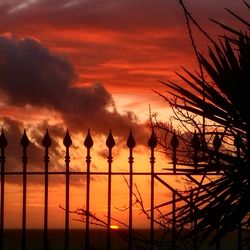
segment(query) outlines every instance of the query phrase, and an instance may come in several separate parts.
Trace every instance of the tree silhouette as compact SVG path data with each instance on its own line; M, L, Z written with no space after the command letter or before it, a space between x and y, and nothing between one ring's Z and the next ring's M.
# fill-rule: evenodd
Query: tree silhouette
M213 235L213 243L229 232L238 230L239 224L249 230L250 194L250 116L249 110L250 104L249 88L250 78L250 39L247 32L243 32L214 20L213 21L222 27L230 35L222 35L216 43L204 32L188 11L182 1L179 1L184 10L192 42L200 67L200 72L193 73L185 68L183 74L176 73L182 81L181 85L174 82L161 82L167 89L168 94L157 93L170 104L179 123L184 129L184 133L179 131L178 135L183 153L182 162L188 166L193 166L189 173L200 173L205 175L209 173L218 173L217 177L211 178L203 178L199 181L195 178L189 184L189 188L185 193L186 198L192 201L193 206L190 214L190 204L185 203L175 211L176 215L176 226L181 229L196 220L196 225L191 233L195 233L201 240ZM190 22L194 23L209 39L212 45L208 47L208 56L202 55L196 48L190 27ZM157 133L160 145L167 151L170 147L166 135L173 132L173 126L159 121L157 117L152 115L152 125ZM249 28L250 24L232 11L226 9L231 15ZM245 2L246 7L250 10L250 6Z

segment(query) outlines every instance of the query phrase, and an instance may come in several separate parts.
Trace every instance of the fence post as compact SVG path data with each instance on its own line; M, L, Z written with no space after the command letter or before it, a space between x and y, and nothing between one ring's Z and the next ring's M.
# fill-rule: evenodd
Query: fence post
M172 228L172 250L175 250L176 248L176 195L175 191L173 191L172 196L172 221L173 219Z
M154 152L155 148L157 145L157 138L155 133L152 129L152 132L148 142L148 146L150 147L151 153L150 161L151 167L151 202L150 210L151 208L150 223L150 248L151 250L154 249L154 169L155 159Z
M84 145L87 149L86 162L87 166L86 173L86 226L85 231L86 229L85 236L85 249L89 249L89 222L90 204L90 164L91 162L90 149L93 145L93 141L90 132L90 130L88 130L88 132L84 142Z
M52 142L47 129L44 137L42 143L43 146L45 151L44 150L44 155L45 173L45 177L44 184L45 182L44 193L44 233L43 246L44 250L48 249L48 174L49 156L49 147L51 146Z
M106 145L108 148L108 155L107 159L108 163L108 205L107 224L107 249L109 250L111 246L111 208L111 184L112 168L111 170L113 160L112 153L112 149L115 145L115 142L110 129L110 131L108 137L106 141Z
M6 161L5 154L5 147L7 147L7 140L4 134L4 133L3 129L0 136L0 142L1 154L0 158L1 168L1 209L0 214L1 212L0 225L0 249L3 249L4 245L4 199L5 175L5 159Z
M219 165L219 157L218 157L220 146L221 148L221 140L218 134L216 133L215 137L214 138L213 143L215 154L215 162L217 169L216 173L217 172L218 173L220 172Z
M220 146L221 148L221 140L217 132L216 134L213 141L213 145L215 152L215 164L217 169L216 171L218 175L220 171L219 166L219 157L218 157ZM216 250L220 250L220 241L221 240L217 239L216 244Z
M133 249L132 248L132 221L133 213L132 208L133 210L133 204L132 200L133 196L133 164L134 160L133 155L133 149L136 145L136 143L133 136L131 129L127 141L127 146L129 149L129 156L128 160L129 164L129 229L129 250Z
M196 232L197 228L197 212L196 208L194 204L194 193L192 189L191 191L191 195L190 200L191 206L190 208L191 218L193 218L192 222L191 220L193 235L192 233L193 246L193 250L197 250L198 249L197 244L197 230Z
M240 149L242 145L242 141L240 136L241 135L237 134L234 141L234 145L236 148L237 160L237 164L239 164L238 168L240 168L241 157L240 153L241 155ZM242 248L242 243L241 245L242 239L242 234L241 219L239 215L238 234L238 250L241 250Z
M194 151L193 156L193 158L194 168L197 173L198 167L198 152L200 148L200 141L198 136L196 132L196 130L193 136L191 141L191 145Z
M172 156L173 164L173 172L175 175L176 171L177 159L176 154L176 150L179 145L179 141L175 132L174 132L171 140L170 143L173 150L173 158Z
M27 176L27 164L28 160L27 153L27 148L30 142L27 136L26 131L25 129L24 132L24 133L21 139L21 142L20 142L23 149L22 161L23 165L23 192L22 217L22 250L25 250L26 248L26 202Z
M65 159L66 169L66 194L65 215L65 250L68 250L69 248L69 168L70 158L69 149L72 144L72 142L68 129L67 130L67 131L63 141L63 143L66 149Z
M176 211L175 213L176 207L176 194L173 190L172 199L172 203L173 201L172 208L173 212L172 210L173 215L172 220L173 220L172 231L173 234L172 239L172 249L175 250L176 248ZM176 171L177 159L176 152L177 148L179 145L179 141L175 132L174 132L170 142L170 144L173 150L172 162L173 166L173 172L175 175Z

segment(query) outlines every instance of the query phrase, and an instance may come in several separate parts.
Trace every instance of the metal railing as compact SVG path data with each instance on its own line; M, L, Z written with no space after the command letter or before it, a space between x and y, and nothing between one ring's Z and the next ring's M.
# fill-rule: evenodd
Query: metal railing
M108 149L108 154L107 158L108 168L108 172L91 172L91 149L93 145L93 141L90 132L88 132L84 142L86 149L86 171L82 172L78 171L70 171L70 149L72 141L68 130L63 141L65 149L65 171L57 172L49 171L50 156L49 151L52 142L47 129L41 145L44 147L44 171L34 172L28 171L27 165L28 161L27 150L30 142L25 131L21 139L22 155L22 171L9 172L5 167L6 158L5 151L8 143L3 130L0 136L0 146L1 154L0 158L1 172L1 189L0 226L0 249L4 249L4 232L5 228L4 224L5 196L5 176L22 176L22 228L21 249L26 250L27 240L26 234L27 232L26 219L28 215L26 211L27 205L27 176L39 175L44 177L44 202L43 241L43 249L48 249L48 198L49 194L48 189L49 182L48 179L50 175L65 175L65 207L64 244L65 250L69 250L69 211L70 199L69 195L70 185L70 175L82 175L86 177L86 200L85 223L85 244L84 249L90 249L90 198L90 188L91 176L96 175L104 175L108 177L107 188L107 238L107 249L112 249L111 238L111 204L112 198L111 194L112 182L112 176L116 175L127 176L129 177L128 183L129 191L128 211L129 215L128 224L128 238L127 242L129 250L133 248L133 198L133 176L137 175L141 176L146 175L150 177L150 230L149 249L155 249L155 192L155 181L159 182L165 187L172 192L172 200L170 204L172 205L172 238L171 249L177 249L176 244L177 239L176 230L176 221L175 217L176 203L181 200L190 205L191 210L193 209L192 205L192 201L189 200L164 180L161 176L166 175L172 176L183 175L192 178L192 175L215 175L220 173L213 171L207 173L202 170L198 170L197 149L195 142L195 134L192 143L194 154L192 168L177 168L177 149L179 142L175 132L170 143L172 150L172 168L159 172L155 172L155 149L157 145L157 137L153 130L148 142L148 146L150 150L149 160L151 168L149 172L133 172L134 153L133 150L137 146L131 130L127 140L127 146L129 153L128 161L129 171L112 172L112 167L113 157L112 152L115 142L111 130L106 141L106 145ZM193 238L193 249L198 249L195 235ZM241 231L239 227L239 237L241 237ZM193 226L196 225L194 220ZM220 248L218 243L217 249Z

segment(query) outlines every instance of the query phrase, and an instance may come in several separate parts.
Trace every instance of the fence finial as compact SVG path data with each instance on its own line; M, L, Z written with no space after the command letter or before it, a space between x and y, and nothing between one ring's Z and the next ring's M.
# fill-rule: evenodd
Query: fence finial
M213 145L215 149L215 151L218 151L221 146L221 139L218 134L217 132L216 134L213 141Z
M179 141L175 132L175 130L172 137L172 138L170 142L171 147L174 149L176 149L179 145Z
M52 143L51 139L49 135L48 129L47 129L44 137L42 143L43 147L48 148L50 147Z
M66 147L70 147L72 145L72 141L68 130L67 128L67 131L63 141L64 146Z
M93 145L93 140L90 133L90 129L88 129L88 132L86 137L84 141L84 146L87 148L91 148Z
M152 149L156 147L157 145L157 138L155 133L153 129L150 137L148 141L148 146Z
M111 129L110 130L108 137L106 141L106 144L108 148L113 148L115 145L115 141L113 137Z
M3 148L7 147L8 143L4 133L3 128L0 136L0 147Z
M23 147L28 147L28 146L30 142L26 133L26 131L24 128L24 132L20 142Z
M200 141L198 136L196 132L197 131L195 131L193 136L191 140L191 145L194 149L195 150L199 150L200 148Z
M131 149L135 147L136 145L136 143L133 136L132 130L130 128L130 132L127 140L127 147Z

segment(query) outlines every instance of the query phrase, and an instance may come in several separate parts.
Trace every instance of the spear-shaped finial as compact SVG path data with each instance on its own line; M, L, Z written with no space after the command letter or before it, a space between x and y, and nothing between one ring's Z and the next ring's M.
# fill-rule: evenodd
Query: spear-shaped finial
M176 149L179 145L179 141L177 136L175 132L174 131L172 138L170 142L171 147L174 149Z
M8 143L4 133L4 132L3 128L0 136L0 147L3 148L7 147Z
M148 141L148 146L152 149L154 149L157 145L157 138L155 133L153 129L150 137Z
M90 129L88 129L88 132L86 137L84 141L84 146L87 148L91 148L93 145L93 140L90 133Z
M51 139L49 135L48 129L47 129L44 137L42 141L42 143L43 147L48 148L50 147L52 143Z
M130 128L130 132L127 140L127 147L131 149L135 147L136 145L136 143L133 136L132 130Z
M110 130L107 140L106 139L106 143L107 147L111 149L112 148L115 146L115 141L113 137L111 129Z
M64 146L66 147L70 147L72 144L72 140L69 133L68 128L67 131L63 141Z
M26 131L24 128L24 132L20 142L23 147L28 147L28 146L30 142L26 133Z

